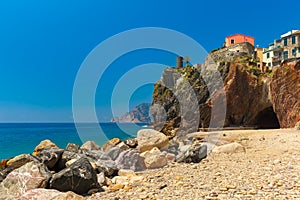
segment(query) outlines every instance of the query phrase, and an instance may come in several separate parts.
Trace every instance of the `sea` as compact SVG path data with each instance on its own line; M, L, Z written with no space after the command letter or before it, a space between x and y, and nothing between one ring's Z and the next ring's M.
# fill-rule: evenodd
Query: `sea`
M93 123L83 123L79 124L69 123L0 123L0 160L10 158L22 154L32 153L34 149L42 140L49 139L61 148L65 148L68 143L74 143L80 145L87 141L94 141L100 146L107 142L110 139L117 137L123 140L135 137L137 133L140 129L151 128L148 124L142 123Z

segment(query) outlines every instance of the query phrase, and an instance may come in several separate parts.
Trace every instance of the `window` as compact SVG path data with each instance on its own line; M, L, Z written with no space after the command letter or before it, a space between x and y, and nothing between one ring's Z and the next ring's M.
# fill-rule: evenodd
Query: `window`
M270 58L270 53L267 53L267 58Z
M284 59L287 59L288 57L288 51L284 51Z
M234 42L234 39L231 39L231 42L229 43L234 44L235 40Z
M296 57L296 48L292 50L292 54L295 58Z
M278 54L279 59L280 58L282 57L282 53L280 51Z
M287 38L285 38L284 41L284 46L287 46Z
M296 42L296 37L294 36L292 36L292 44L295 44Z
M298 53L300 53L300 47L298 47Z
M271 63L268 63L268 66L271 66Z

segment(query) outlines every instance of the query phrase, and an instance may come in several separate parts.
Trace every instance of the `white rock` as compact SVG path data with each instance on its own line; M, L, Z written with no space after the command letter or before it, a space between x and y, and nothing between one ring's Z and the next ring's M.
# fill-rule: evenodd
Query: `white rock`
M230 153L245 152L245 147L240 144L236 142L228 144L226 144L221 146L215 147L212 151L212 152L217 153Z

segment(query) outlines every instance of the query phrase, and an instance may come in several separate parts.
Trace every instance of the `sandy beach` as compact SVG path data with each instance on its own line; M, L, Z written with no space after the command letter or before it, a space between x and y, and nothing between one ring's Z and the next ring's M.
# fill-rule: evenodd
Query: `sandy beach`
M149 170L136 175L118 176L109 181L111 185L107 187L105 192L94 194L86 199L195 199L300 199L300 132L292 129L276 129L274 130L245 130L223 131L220 140L224 143L238 142L245 147L245 152L227 153L210 153L207 158L203 160L198 164L173 163L161 169Z

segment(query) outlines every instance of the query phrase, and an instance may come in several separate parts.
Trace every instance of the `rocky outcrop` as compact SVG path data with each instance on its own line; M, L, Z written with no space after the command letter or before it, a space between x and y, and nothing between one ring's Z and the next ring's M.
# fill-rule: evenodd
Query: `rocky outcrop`
M297 67L289 66L284 65L276 69L273 73L272 80L270 86L270 88L272 99L274 111L275 111L279 121L280 127L284 128L288 128L295 127L296 123L300 121L300 71Z
M194 132L199 128L208 128L246 126L253 126L261 128L275 127L279 127L275 114L272 109L272 103L269 97L269 76L260 74L258 69L245 59L240 58L238 62L228 62L220 63L217 71L209 71L209 64L203 65L199 68L190 66L181 69L167 68L163 73L162 79L156 83L153 95L153 106L152 111L155 121L154 128L161 131L167 135L174 136L176 130L180 127L184 134ZM185 87L184 81L191 86L196 96L196 105L189 104L184 107L180 101L189 100L192 92ZM266 116L270 117L270 122L266 123L262 119ZM224 87L217 87L220 82L224 84ZM225 120L223 124L222 117L225 111ZM212 117L212 106L214 106L214 114ZM209 80L208 84L204 80ZM183 117L186 121L181 121ZM225 106L226 111L222 110ZM225 96L222 91L225 90ZM185 111L185 115L181 112Z
M121 122L132 123L130 122L138 123L142 122L143 123L150 123L151 121L151 119L149 113L150 108L151 104L149 103L143 103L135 107L129 112L118 117L113 117L115 118L111 119L111 122Z

